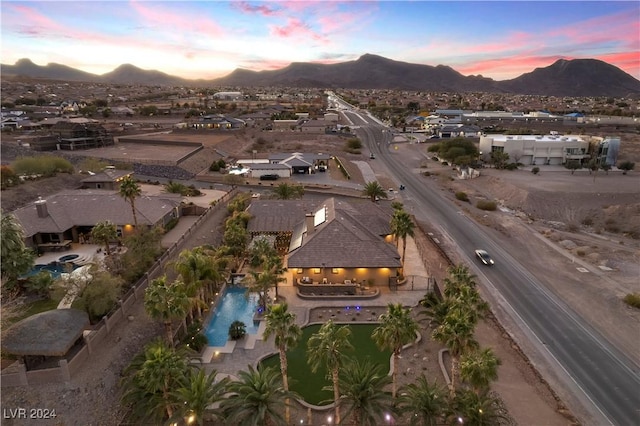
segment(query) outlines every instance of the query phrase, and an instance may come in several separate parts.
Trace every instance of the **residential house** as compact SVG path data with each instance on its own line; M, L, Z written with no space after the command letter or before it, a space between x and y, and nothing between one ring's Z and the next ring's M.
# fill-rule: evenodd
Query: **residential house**
M350 203L333 198L329 198L319 204L308 204L300 200L254 200L248 210L252 216L248 229L252 236L263 234L277 235L276 242L281 250L288 239L286 265L296 283L301 282L304 276L306 282L319 283L351 283L366 286L384 286L396 283L401 265L400 256L392 242L390 225L391 213L379 205L364 200L360 200Z
M12 212L24 230L25 241L27 245L42 251L60 246L66 246L72 242L80 242L82 235L87 237L98 222L108 220L115 224L119 235L126 235L134 231L134 224L131 206L117 191L80 189L66 191L41 199L30 205ZM140 227L165 226L171 219L180 217L181 196L177 194L163 194L156 196L140 196L135 199L136 217Z
M120 183L124 178L133 174L133 171L117 170L111 167L109 167L98 173L95 173L88 177L82 180L82 189L96 189L115 190L119 190Z

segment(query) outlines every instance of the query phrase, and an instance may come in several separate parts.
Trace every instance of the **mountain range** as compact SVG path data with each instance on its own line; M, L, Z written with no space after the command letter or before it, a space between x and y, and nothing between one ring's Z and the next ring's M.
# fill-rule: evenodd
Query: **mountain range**
M61 64L51 63L45 66L36 65L30 59L21 59L13 65L0 64L1 76L19 76L44 79L132 85L222 87L279 87L377 89L441 92L478 92L581 97L587 96L640 97L640 81L616 67L603 61L592 59L558 60L547 67L539 68L510 80L498 81L481 76L465 76L448 66L442 65L432 66L397 61L371 54L365 54L356 60L333 64L293 63L281 69L266 71L252 71L244 69L237 69L225 77L209 80L189 80L154 70L144 70L129 64L122 65L110 72L100 75L89 73Z

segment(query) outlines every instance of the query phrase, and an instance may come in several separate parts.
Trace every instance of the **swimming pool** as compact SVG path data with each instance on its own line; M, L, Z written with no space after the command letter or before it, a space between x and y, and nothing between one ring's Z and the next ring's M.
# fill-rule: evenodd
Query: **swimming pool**
M246 289L242 287L228 287L225 291L215 311L208 322L205 327L205 334L208 340L208 346L219 347L225 346L228 339L228 335L229 327L233 321L239 320L245 323L247 334L257 334L258 324L254 322L254 316L258 302L258 295L253 293L246 297Z
M34 265L32 269L26 274L27 277L35 275L42 271L45 271L50 273L54 279L59 278L62 273L67 273L72 271L78 268L79 266L72 263L52 262L48 264L38 264Z

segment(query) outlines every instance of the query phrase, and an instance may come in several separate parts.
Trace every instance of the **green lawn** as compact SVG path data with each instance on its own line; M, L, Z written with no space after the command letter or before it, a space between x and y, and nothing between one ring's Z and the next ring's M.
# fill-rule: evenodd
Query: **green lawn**
M41 299L33 302L28 303L22 308L22 312L20 314L13 318L5 324L5 328L18 322L23 319L36 314L54 309L56 309L59 303L59 300L49 299Z
M321 325L312 325L303 328L303 334L297 347L287 352L289 382L291 390L301 395L306 402L316 405L327 405L333 401L333 391L322 391L323 386L331 386L331 381L327 377L326 369L320 369L314 374L307 363L306 353L308 340L312 334L318 331ZM383 372L389 373L391 351L380 351L371 338L371 334L378 324L346 324L352 331L350 341L355 350L347 355L361 359L370 359L373 363L382 365ZM261 363L266 366L273 366L280 372L279 356L276 354L264 359Z

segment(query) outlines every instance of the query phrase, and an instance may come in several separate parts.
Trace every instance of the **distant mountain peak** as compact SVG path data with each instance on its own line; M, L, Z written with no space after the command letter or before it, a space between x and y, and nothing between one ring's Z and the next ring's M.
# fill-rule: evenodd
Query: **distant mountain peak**
M640 96L640 81L611 64L596 59L559 59L547 67L541 67L510 80L498 81L479 75L465 76L447 65L433 66L397 61L367 52L355 60L331 64L310 63L306 62L293 63L280 69L257 71L239 68L224 77L213 80L189 80L169 75L157 70L144 70L132 64L122 64L112 71L101 75L92 74L60 64L37 65L27 58L18 60L15 65L1 65L0 74L54 80L125 84L177 86L275 87L279 86L298 87L408 90L438 92L470 92L503 93L561 96Z

